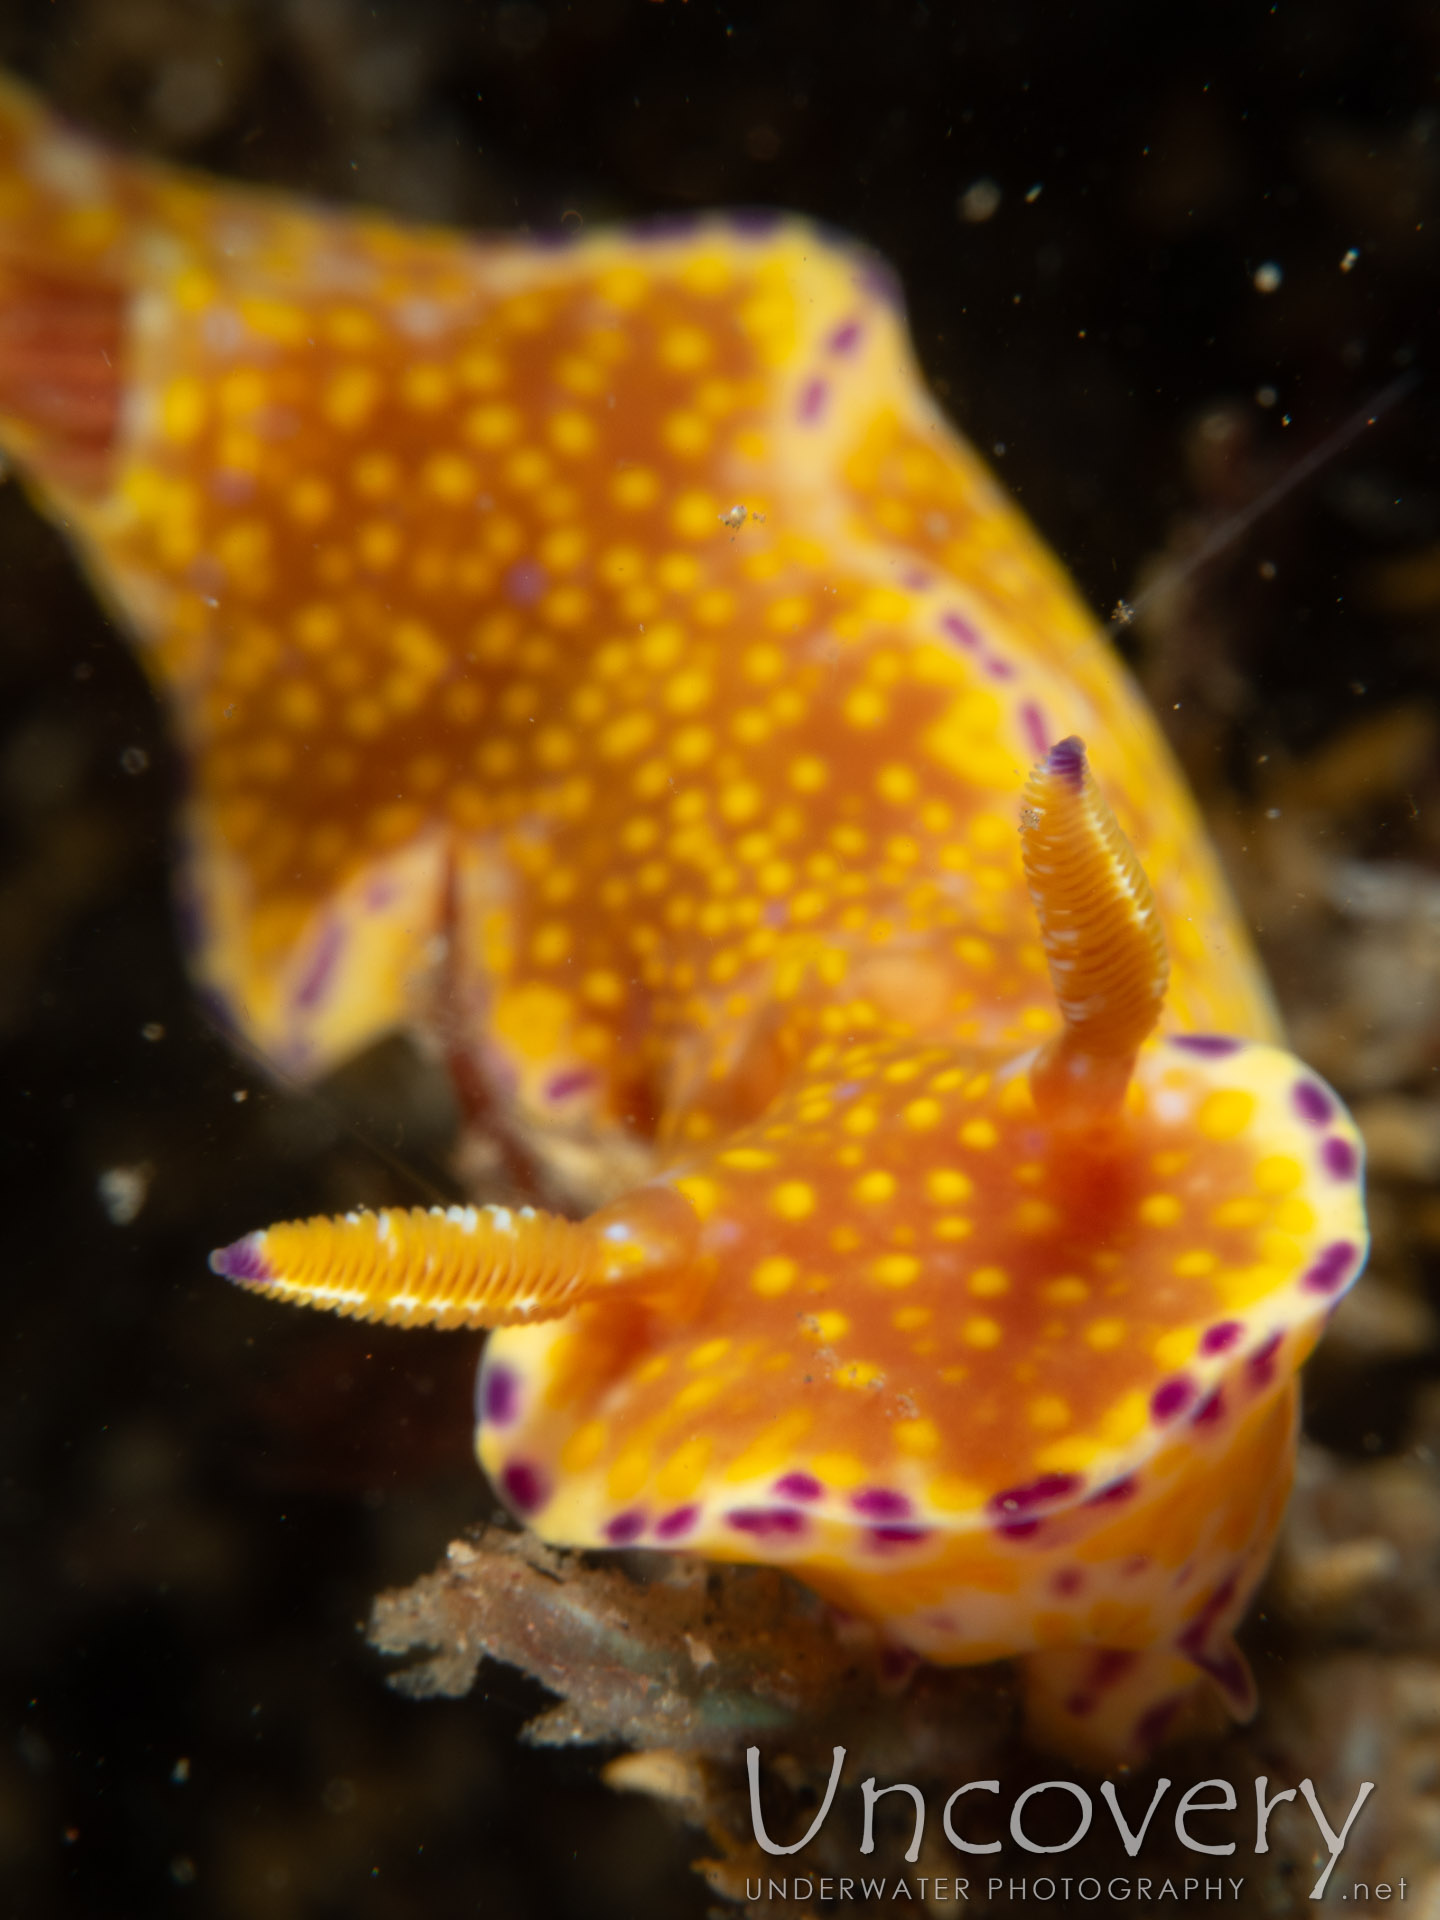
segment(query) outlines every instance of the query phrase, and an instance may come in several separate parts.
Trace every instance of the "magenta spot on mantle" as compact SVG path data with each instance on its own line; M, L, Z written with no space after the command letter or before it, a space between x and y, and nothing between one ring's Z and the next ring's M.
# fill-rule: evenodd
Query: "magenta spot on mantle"
M1333 1116L1334 1110L1333 1102L1323 1088L1313 1081L1303 1080L1296 1083L1292 1092L1292 1099L1296 1112L1309 1124L1317 1127L1327 1125Z
M852 1496L851 1505L856 1512L873 1519L903 1519L911 1513L912 1505L908 1497L898 1492L884 1488L865 1488Z
M824 379L814 378L807 382L801 392L797 409L798 418L805 423L816 423L825 411L828 396L828 384Z
M673 1510L659 1518L654 1529L657 1538L670 1540L689 1532L698 1520L700 1509L697 1504L692 1503Z
M1132 1497L1137 1489L1137 1482L1134 1476L1127 1475L1101 1488L1084 1503L1088 1507L1102 1506L1118 1503Z
M879 1549L917 1544L929 1539L933 1530L920 1526L894 1525L881 1525L868 1529L868 1536L872 1544Z
M560 1101L587 1090L597 1084L599 1076L592 1068L571 1068L553 1076L544 1089L549 1100Z
M832 333L827 343L830 352L842 356L852 353L860 343L864 331L863 324L857 319L852 318L841 323Z
M1321 1151L1321 1159L1327 1173L1338 1179L1351 1179L1357 1175L1359 1162L1358 1155L1352 1142L1342 1136L1332 1135L1324 1141Z
M730 1511L725 1517L728 1525L738 1531L760 1538L794 1538L804 1532L807 1523L805 1514L793 1509L771 1509L749 1508Z
M952 612L947 612L941 616L939 624L946 634L968 650L977 651L981 648L980 636L974 627L959 614Z
M1357 1251L1353 1243L1346 1241L1333 1243L1324 1249L1303 1276L1302 1285L1308 1291L1326 1294L1333 1292L1343 1283L1353 1269Z
M1020 716L1030 749L1038 756L1044 756L1049 746L1048 730L1039 706L1032 702L1024 702L1020 709Z
M503 1469L500 1476L500 1491L507 1504L519 1515L530 1515L544 1505L549 1491L547 1478L539 1465L523 1460L512 1460Z
M512 1369L502 1364L495 1364L484 1371L482 1385L480 1414L483 1421L495 1426L507 1426L516 1418L519 1408L519 1378Z
M1057 1571L1052 1577L1051 1583L1052 1591L1060 1597L1071 1597L1080 1591L1084 1583L1084 1571L1077 1567L1065 1567Z
M294 995L294 1004L299 1008L309 1010L320 1000L330 982L344 946L344 936L337 922L330 920L324 926L309 964Z
M1201 1056L1210 1057L1225 1057L1240 1051L1244 1043L1229 1036L1210 1034L1188 1034L1172 1037L1171 1045Z
M813 1475L797 1470L783 1475L773 1483L773 1490L776 1494L786 1498L803 1501L814 1501L822 1497L824 1490L823 1484Z
M1200 1352L1205 1355L1214 1355L1226 1352L1237 1342L1243 1330L1242 1323L1232 1320L1218 1322L1207 1328L1200 1341Z
M1195 1382L1185 1375L1177 1375L1163 1382L1154 1392L1151 1399L1151 1415L1158 1421L1169 1421L1182 1412L1192 1402L1196 1392Z
M1222 1417L1224 1410L1223 1389L1217 1388L1204 1398L1191 1416L1191 1424L1198 1427L1213 1424Z
M989 1503L989 1512L1002 1519L1023 1514L1035 1507L1062 1500L1079 1490L1082 1483L1078 1475L1054 1473L1042 1477L1033 1482L1003 1491L993 1496Z
M1016 671L1012 663L996 655L990 655L983 662L984 671L992 679L1003 682L1013 679Z
M622 1545L633 1541L644 1531L646 1515L642 1508L632 1508L615 1515L606 1525L604 1530L606 1538L613 1544Z
M515 604L524 607L534 605L545 591L548 584L548 574L541 564L531 559L525 559L515 563L505 574L503 583L506 596Z
M1277 1332L1264 1342L1249 1358L1248 1369L1253 1384L1258 1387L1268 1385L1274 1377L1276 1358L1284 1337L1283 1333Z

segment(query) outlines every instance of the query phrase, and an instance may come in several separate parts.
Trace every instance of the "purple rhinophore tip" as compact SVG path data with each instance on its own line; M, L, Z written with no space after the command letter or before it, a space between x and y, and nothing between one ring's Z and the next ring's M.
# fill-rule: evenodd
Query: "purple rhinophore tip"
M263 1232L254 1232L226 1247L213 1251L208 1262L211 1272L241 1284L262 1284L272 1282L276 1277L262 1253Z
M1085 754L1084 743L1077 736L1071 735L1052 746L1046 758L1045 764L1048 772L1067 781L1074 790L1078 791L1083 783L1085 768Z

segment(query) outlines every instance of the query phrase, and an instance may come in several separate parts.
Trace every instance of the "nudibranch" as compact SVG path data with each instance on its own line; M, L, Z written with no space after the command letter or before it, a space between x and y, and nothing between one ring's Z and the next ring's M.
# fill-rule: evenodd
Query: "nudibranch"
M885 271L798 220L717 217L542 246L413 230L107 157L9 86L0 95L0 438L137 639L190 760L184 888L196 972L241 1034L290 1071L314 1075L397 1027L444 1051L464 1095L591 1192L587 1219L495 1206L359 1214L254 1233L213 1257L217 1270L262 1293L401 1324L493 1328L478 1385L478 1455L502 1498L548 1540L779 1563L921 1656L951 1663L1021 1656L1039 1735L1112 1758L1145 1750L1198 1685L1246 1712L1252 1687L1231 1634L1262 1571L1290 1483L1299 1365L1364 1256L1358 1137L1335 1096L1289 1055L1197 819L1152 722L1051 557L925 396Z

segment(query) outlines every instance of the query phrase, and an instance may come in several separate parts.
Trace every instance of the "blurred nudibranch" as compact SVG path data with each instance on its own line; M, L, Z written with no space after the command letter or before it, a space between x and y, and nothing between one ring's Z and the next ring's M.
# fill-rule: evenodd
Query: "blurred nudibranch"
M1290 1485L1299 1366L1364 1259L1358 1137L1335 1096L1289 1055L1200 825L1153 723L1057 565L926 395L884 270L794 218L717 217L543 245L414 230L109 157L8 85L0 96L0 435L138 641L191 763L183 863L197 974L243 1035L290 1071L315 1075L394 1028L433 1043L536 1155L587 1184L598 1209L579 1222L517 1206L384 1211L270 1228L216 1254L215 1268L256 1291L394 1323L493 1328L478 1387L478 1455L504 1500L546 1539L776 1562L930 1660L1022 1659L1037 1733L1112 1758L1146 1750L1199 1685L1246 1713L1252 1684L1231 1635L1264 1568Z

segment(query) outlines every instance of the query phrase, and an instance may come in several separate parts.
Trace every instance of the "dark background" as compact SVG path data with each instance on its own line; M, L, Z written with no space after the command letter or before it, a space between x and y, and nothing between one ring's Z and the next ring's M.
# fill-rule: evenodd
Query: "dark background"
M1378 422L1121 638L1175 737L1292 995L1313 963L1270 929L1242 863L1267 800L1329 752L1401 710L1433 722L1440 671L1440 488L1434 322L1440 221L1440 11L1425 0L1187 5L714 0L404 0L2 0L0 58L109 140L225 173L454 223L539 232L719 204L792 207L867 240L899 269L925 374L1107 616L1167 553L1173 563L1407 371L1419 374ZM489 1668L483 1698L419 1705L392 1697L357 1631L373 1591L429 1569L454 1531L491 1508L469 1452L470 1341L372 1334L267 1312L208 1278L206 1249L267 1218L420 1194L410 1174L444 1184L447 1100L397 1047L363 1064L320 1100L276 1086L205 1027L186 989L167 904L168 819L180 774L146 685L51 531L12 485L0 493L0 1161L7 1177L0 1398L0 1911L13 1916L300 1916L700 1914L707 1900L684 1866L694 1841L647 1804L596 1787L591 1756L533 1754L514 1738L539 1697L518 1675ZM1346 817L1352 852L1433 872L1440 860L1432 729L1404 787ZM1335 1446L1373 1452L1395 1444L1411 1373L1379 1370L1313 1399L1315 1427ZM114 1168L146 1168L145 1205L129 1223L107 1215L97 1182Z

